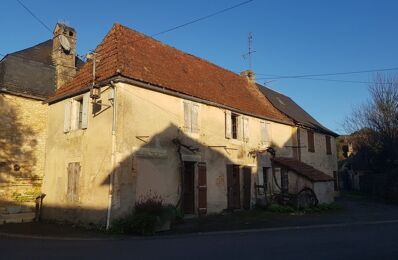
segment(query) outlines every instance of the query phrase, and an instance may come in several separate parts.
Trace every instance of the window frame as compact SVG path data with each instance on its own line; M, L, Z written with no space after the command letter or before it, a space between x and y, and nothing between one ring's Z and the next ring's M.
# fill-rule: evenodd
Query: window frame
M332 155L331 141L331 137L327 135L325 136L326 148L326 154L328 155Z

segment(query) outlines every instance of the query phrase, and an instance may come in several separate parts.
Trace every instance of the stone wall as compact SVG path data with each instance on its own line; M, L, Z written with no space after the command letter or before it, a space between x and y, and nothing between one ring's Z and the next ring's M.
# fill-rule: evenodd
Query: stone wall
M45 151L45 145L47 129L47 115L48 107L42 101L18 96L0 93L0 122L1 122L0 135L0 207L7 205L16 205L33 203L34 199L40 192L42 178L44 173Z

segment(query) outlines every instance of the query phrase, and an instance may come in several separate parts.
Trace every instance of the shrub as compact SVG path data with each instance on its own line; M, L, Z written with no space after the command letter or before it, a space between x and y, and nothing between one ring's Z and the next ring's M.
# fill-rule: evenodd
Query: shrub
M291 206L278 204L274 203L273 203L269 205L268 210L272 212L283 213L291 213L295 211Z
M155 233L157 226L161 225L170 220L171 221L176 219L179 214L179 210L175 206L171 205L164 205L163 200L160 196L155 193L150 192L139 199L136 203L134 207L134 213L125 218L116 220L113 222L111 231L115 233L122 234L152 235Z

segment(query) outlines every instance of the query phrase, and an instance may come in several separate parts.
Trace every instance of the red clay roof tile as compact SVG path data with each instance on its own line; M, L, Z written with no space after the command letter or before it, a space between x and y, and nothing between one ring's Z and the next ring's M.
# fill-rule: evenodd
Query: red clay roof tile
M270 102L263 96L256 85L248 82L245 78L202 59L183 52L119 24L115 24L96 50L99 61L96 70L96 81L101 82L114 76L119 75L182 93L237 109L243 112L256 115L260 117L269 118L291 124L291 120L272 106ZM92 62L88 61L73 80L61 88L49 99L53 102L77 92L91 84L92 78Z

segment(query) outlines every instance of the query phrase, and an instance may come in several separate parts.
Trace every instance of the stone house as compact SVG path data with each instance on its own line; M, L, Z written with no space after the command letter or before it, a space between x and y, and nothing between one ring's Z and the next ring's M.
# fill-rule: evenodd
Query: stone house
M263 94L272 104L277 109L291 119L294 123L293 134L294 146L292 147L294 156L293 157L294 160L282 158L281 160L275 160L274 164L279 165L283 170L296 172L298 168L310 170L313 174L307 173L307 179L312 181L312 187L319 196L323 194L328 197L321 200L326 201L332 201L332 197L330 196L333 192L338 190L338 184L337 169L338 171L336 140L337 134L325 127L309 114L290 98L280 93L258 84L259 89ZM321 172L325 173L329 176L333 176L333 183L329 180L321 175L315 174ZM318 192L320 184L323 191ZM293 178L294 174L288 176ZM322 184L319 182L328 182Z
M54 39L47 40L32 47L6 55L0 62L0 124L0 214L7 213L9 208L13 208L13 212L27 210L34 205L34 199L40 193L42 180L44 174L46 141L47 137L48 106L44 101L53 94L56 88L73 77L75 72L83 63L72 54L65 54L60 44L59 36L63 31L68 32L67 37L71 37L69 33L75 33L73 29L63 25L59 24L55 27ZM68 66L69 75L61 72L64 66ZM64 62L68 59L62 56L73 56L70 62Z
M225 209L251 208L261 194L259 187L265 187L268 174L272 174L272 161L281 158L295 158L297 153L297 125L293 119L277 109L260 90L248 73L241 76L194 56L182 52L119 24L115 24L96 50L92 57L69 83L60 88L48 99L49 103L45 175L42 190L47 194L43 217L75 221L110 224L112 220L130 213L136 201L152 192L156 192L168 203L181 206L186 214L198 214L217 213ZM328 187L333 180L331 173L322 168L316 172L327 186L320 189L320 202L329 202L334 198ZM265 151L270 147L277 154L275 158ZM310 172L297 169L300 173L297 179ZM297 183L296 188L305 187L302 183ZM310 160L318 158L302 155Z

